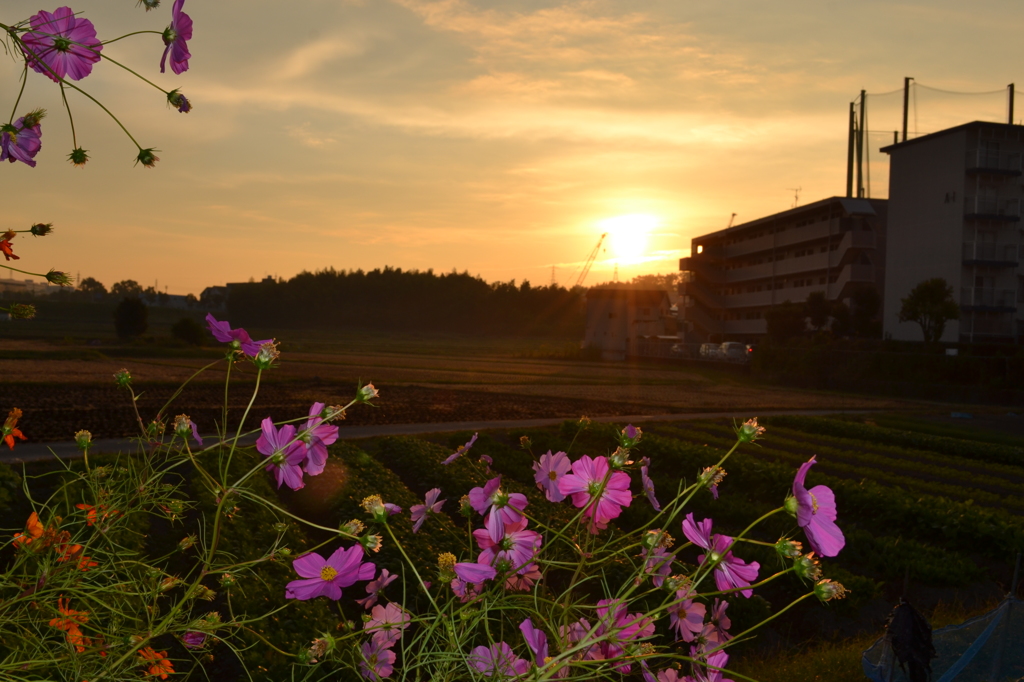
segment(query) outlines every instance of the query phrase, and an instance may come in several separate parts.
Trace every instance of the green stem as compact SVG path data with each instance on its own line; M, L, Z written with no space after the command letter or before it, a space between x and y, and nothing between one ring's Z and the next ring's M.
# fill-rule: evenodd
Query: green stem
M26 60L21 77L22 82L20 90L13 107L10 119L8 124L13 124L14 117L24 91L27 80L27 75L28 63Z
M163 31L143 30L129 33L116 38L104 41L100 41L102 45L106 45L111 44L118 41L135 35L146 34L152 34L163 35Z
M62 82L60 88L62 99L69 117L69 122L73 139L73 148L76 149L78 148L77 138L72 114L70 106L66 97L66 91Z
M235 436L228 454L227 462L225 468L225 475L230 474L230 465L238 443L244 423L251 409L259 390L262 373L262 368L257 368L256 383L248 404L238 425Z

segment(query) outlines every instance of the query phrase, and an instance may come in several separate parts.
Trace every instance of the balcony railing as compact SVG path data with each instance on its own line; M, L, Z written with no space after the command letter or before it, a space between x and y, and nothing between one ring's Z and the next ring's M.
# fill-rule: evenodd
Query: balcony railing
M961 306L966 309L995 309L1016 310L1016 291L1011 289L999 289L983 287L963 287L961 291Z
M1020 175L1022 170L1021 155L1017 153L1002 153L996 151L978 148L967 152L966 164L968 171L1001 173L1011 175Z
M1020 250L1018 244L996 244L977 242L963 242L963 260L968 262L972 261L986 263L1004 263L1010 266L1015 266L1019 260Z
M1004 219L1019 220L1021 212L1021 203L1019 199L1000 199L992 197L965 196L964 210L965 216L992 217L999 217Z

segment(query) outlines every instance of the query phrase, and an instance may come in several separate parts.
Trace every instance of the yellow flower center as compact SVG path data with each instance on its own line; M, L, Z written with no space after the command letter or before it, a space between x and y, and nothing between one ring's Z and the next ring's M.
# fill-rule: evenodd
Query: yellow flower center
M553 481L555 481L557 477L557 473L554 471L550 471L548 475L549 479Z
M812 513L815 514L818 512L818 506L816 498L812 493L808 493L811 498L812 504L812 509L813 509Z
M325 581L330 581L334 579L337 575L337 570L330 566L324 566L321 570L320 575L321 579Z

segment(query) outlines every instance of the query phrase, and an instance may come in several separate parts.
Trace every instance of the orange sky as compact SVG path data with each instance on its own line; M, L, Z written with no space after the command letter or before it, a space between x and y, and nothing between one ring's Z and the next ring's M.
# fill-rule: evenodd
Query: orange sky
M844 192L847 106L862 88L878 94L900 89L905 74L934 89L994 93L965 98L917 88L910 131L921 134L973 119L1004 120L1006 96L999 90L1019 76L1021 8L1017 0L918 2L617 2L308 0L288 7L266 0L187 0L185 10L195 21L191 69L180 76L157 72L163 46L158 35L142 35L109 45L103 53L135 68L164 88L180 87L195 105L187 116L166 108L162 94L104 61L80 84L117 114L143 146L155 146L161 159L154 169L131 166L136 149L102 111L74 92L70 96L80 143L93 157L83 170L66 163L72 142L56 85L32 72L16 117L39 105L47 109L38 168L3 163L4 226L22 229L34 222L53 222L59 232L45 239L17 238L16 247L26 269L62 269L110 283L129 278L179 294L268 274L288 278L303 270L384 267L469 271L490 280L528 279L535 284L567 283L606 229L614 233L587 282L608 281L617 262L622 280L645 272L673 272L693 236L725 227L734 211L739 223L790 207L799 186L801 203ZM93 21L102 40L143 28L162 30L169 20L171 2L148 14L126 2L85 1L71 7ZM901 92L869 100L869 130L890 131L899 126ZM18 63L0 59L0 110L9 115L17 93ZM54 5L4 0L0 21L12 23ZM873 196L885 196L885 163L872 165ZM889 132L872 136L875 147L892 140Z

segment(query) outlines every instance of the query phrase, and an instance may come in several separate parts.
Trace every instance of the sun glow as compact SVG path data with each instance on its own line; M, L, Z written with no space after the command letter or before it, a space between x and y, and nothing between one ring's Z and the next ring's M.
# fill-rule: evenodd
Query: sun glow
M628 214L602 220L599 225L603 232L608 232L609 242L615 262L621 264L636 264L642 262L647 249L650 234L660 223L660 219L654 215L646 214Z

